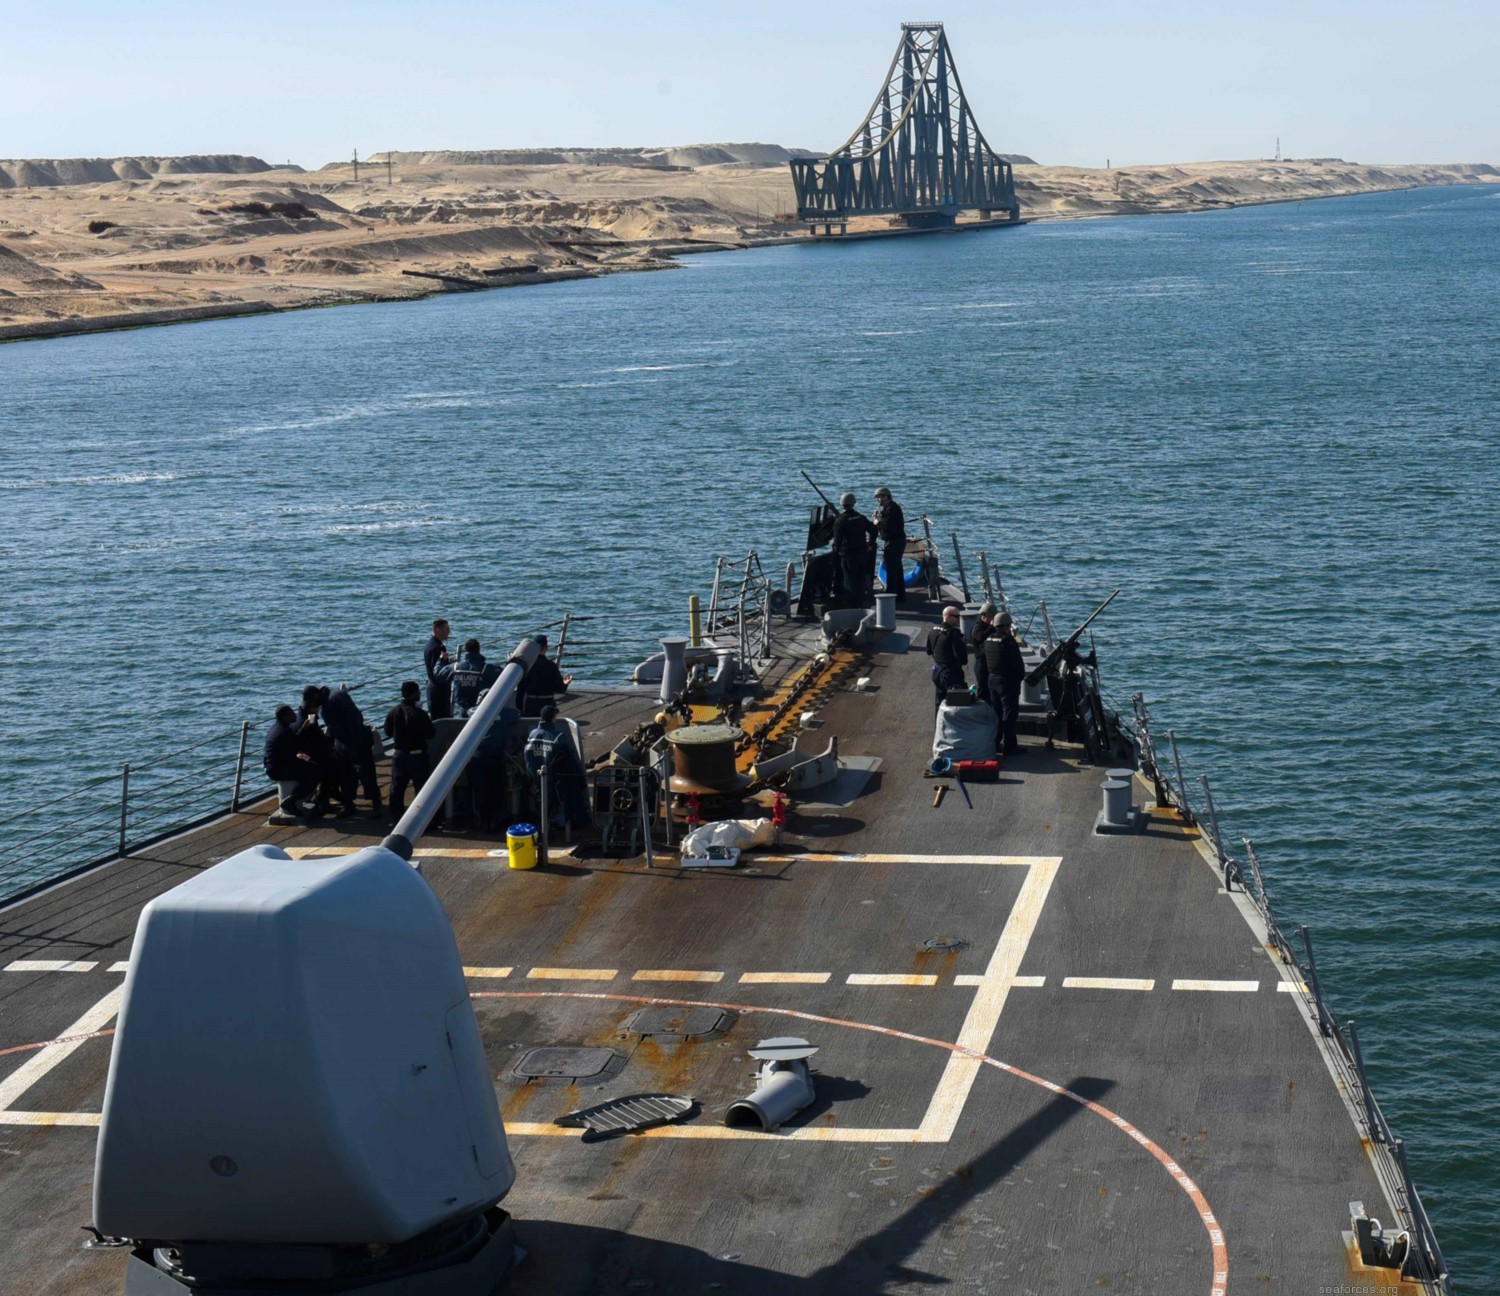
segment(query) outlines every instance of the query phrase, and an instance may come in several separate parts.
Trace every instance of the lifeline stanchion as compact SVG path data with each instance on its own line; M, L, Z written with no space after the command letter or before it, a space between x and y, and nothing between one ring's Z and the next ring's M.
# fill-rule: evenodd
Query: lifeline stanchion
M123 765L121 781L121 795L118 836L118 854L123 858L126 854L126 845L128 814L128 807L130 772L130 765L128 762Z
M232 794L229 808L231 814L239 810L250 722L247 720L242 722L239 741L238 754Z

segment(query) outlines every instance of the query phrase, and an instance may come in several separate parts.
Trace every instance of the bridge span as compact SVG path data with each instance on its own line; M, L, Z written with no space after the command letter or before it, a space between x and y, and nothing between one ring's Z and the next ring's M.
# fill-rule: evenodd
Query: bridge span
M911 228L954 227L961 211L975 211L983 219L1002 217L1012 223L1020 220L1011 164L989 146L965 97L942 22L903 23L901 39L881 89L862 123L841 147L825 157L801 157L790 162L800 220L829 232L856 216L892 215Z

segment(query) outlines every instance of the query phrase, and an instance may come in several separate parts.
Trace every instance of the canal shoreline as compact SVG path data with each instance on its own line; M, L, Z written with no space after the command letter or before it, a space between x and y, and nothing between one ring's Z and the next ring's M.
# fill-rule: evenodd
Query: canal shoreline
M751 234L734 241L696 240L641 240L653 258L649 261L584 268L559 266L485 283L435 275L414 275L410 288L389 292L355 289L287 302L265 300L229 301L0 326L0 344L50 340L98 333L376 303L415 302L462 292L482 292L599 278L609 275L681 268L678 257L779 246L960 233L1064 221L1106 220L1134 216L1203 214L1246 207L1275 205L1431 188L1483 188L1495 186L1477 178L1471 182L1441 185L1393 184L1347 192L1235 198L1213 203L1124 206L1097 212L1037 211L1016 222L974 221L943 229L898 229L867 223L867 228L854 228L845 236L815 236L808 232Z

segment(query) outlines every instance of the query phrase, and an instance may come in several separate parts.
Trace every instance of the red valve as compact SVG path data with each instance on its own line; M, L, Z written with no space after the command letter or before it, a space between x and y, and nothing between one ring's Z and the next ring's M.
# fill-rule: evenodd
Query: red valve
M695 793L688 796L687 801L686 823L689 829L698 827L701 823L701 809L699 795Z
M785 795L779 791L774 794L772 821L773 826L779 828L785 827L787 819L786 803L787 799Z

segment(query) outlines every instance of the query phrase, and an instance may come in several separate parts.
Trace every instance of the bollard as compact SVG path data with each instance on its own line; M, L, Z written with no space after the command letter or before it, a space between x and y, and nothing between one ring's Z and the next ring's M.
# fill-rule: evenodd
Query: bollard
M1103 804L1102 809L1103 823L1113 827L1128 827L1130 823L1130 814L1132 807L1131 786L1129 782L1118 779L1107 778L1100 783L1103 794Z
M689 599L689 615L690 645L696 648L702 646L701 602L698 594L692 594Z
M895 594L877 593L875 597L875 629L885 631L894 631L896 627Z
M687 685L687 671L685 659L686 639L679 637L667 637L660 640L664 652L663 671L659 694L660 701L669 702L676 698Z

